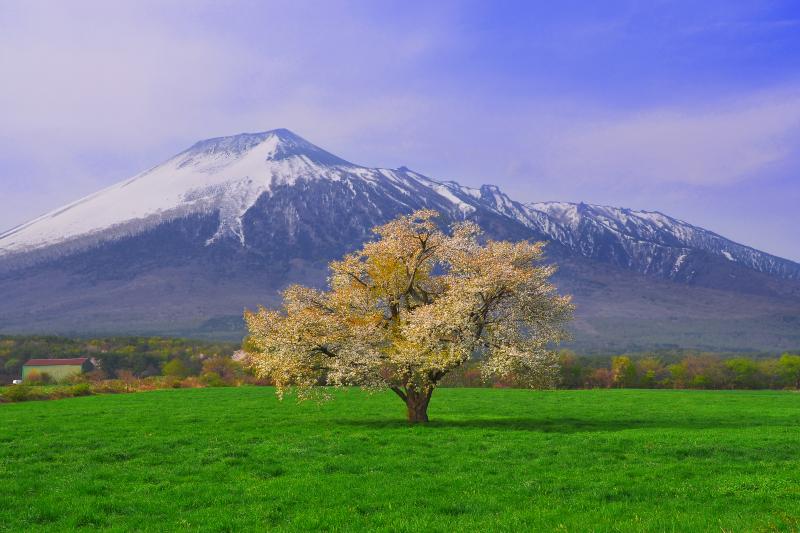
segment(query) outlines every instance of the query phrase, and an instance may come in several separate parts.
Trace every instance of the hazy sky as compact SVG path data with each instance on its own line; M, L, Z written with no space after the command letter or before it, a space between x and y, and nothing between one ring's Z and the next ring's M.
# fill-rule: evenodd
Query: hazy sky
M273 2L62 1L0 0L0 231L155 165L202 138L285 127L352 162L383 167L407 166L435 178L456 180L467 185L495 183L519 201L568 200L659 210L769 252L800 261L800 4L794 0L651 2L523 2L301 1Z

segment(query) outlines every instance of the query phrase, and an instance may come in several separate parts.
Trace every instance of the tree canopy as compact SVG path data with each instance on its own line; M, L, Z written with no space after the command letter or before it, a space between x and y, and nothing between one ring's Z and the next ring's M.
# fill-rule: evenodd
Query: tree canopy
M475 357L479 358L484 377L513 374L529 387L553 387L558 375L558 359L551 348L566 336L565 326L574 310L569 296L560 296L549 280L556 267L541 264L544 243L494 241L485 239L477 225L468 221L455 224L445 233L434 222L439 213L425 209L373 229L379 238L330 265L329 289L324 291L295 285L284 290L282 311L262 309L244 314L250 335L251 359L258 374L273 379L281 396L291 386L306 395L316 384L355 385L370 388L390 388L406 403L410 422L427 422L427 409L433 389L447 373Z

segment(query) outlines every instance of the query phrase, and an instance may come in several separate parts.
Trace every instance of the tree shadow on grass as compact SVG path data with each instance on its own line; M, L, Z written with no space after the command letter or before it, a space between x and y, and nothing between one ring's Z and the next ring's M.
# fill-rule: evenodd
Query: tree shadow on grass
M646 420L628 419L535 418L514 418L439 419L433 419L423 427L434 429L462 428L467 429L522 431L549 433L610 432L641 429L671 429L694 430L727 429L752 429L762 427L792 426L792 422L784 420L759 420L703 419L650 419ZM341 425L374 429L406 428L411 425L406 421L399 419L339 419L335 423Z

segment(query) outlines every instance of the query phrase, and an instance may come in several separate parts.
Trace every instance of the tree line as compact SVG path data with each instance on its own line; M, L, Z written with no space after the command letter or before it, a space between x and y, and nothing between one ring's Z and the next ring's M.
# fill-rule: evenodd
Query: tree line
M129 374L139 377L145 377L163 375L165 367L179 368L179 374L198 375L203 374L203 363L210 359L229 356L239 348L239 344L227 342L214 342L172 338L149 337L70 338L54 336L0 336L0 383L6 383L19 378L25 361L34 358L65 358L88 357L94 361L105 376L111 378Z
M561 350L559 354L559 388L570 389L595 388L652 388L675 389L800 389L800 352L778 355L752 354L748 355L704 352L673 352L582 356L568 350ZM512 387L518 386L515 376L511 374L486 382L483 378L477 365L471 364L447 379L445 386L477 386Z
M780 354L739 354L685 351L665 351L645 353L582 355L569 350L560 350L558 388L574 389L589 388L775 389L800 389L800 352ZM32 358L89 357L98 362L103 376L110 379L132 376L139 378L154 376L190 377L216 374L225 377L242 373L242 369L231 367L228 357L241 347L235 343L152 337L69 338L53 336L0 336L0 384L19 378L24 362ZM443 381L442 386L497 387L513 387L521 385L513 374L485 379L476 363L470 362Z

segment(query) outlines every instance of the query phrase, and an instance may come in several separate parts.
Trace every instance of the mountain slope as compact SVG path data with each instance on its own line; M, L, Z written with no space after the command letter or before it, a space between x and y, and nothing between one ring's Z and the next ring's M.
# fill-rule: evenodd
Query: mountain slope
M715 233L660 213L579 203L557 202L521 203L513 201L494 186L482 186L483 199L498 211L520 222L533 230L583 256L646 274L651 274L670 279L691 282L698 271L691 266L698 254L716 257L753 271L788 280L800 280L800 264L734 242Z
M575 294L578 305L577 341L587 346L648 339L648 329L660 334L651 343L702 346L792 347L794 321L800 314L800 265L729 241L721 236L661 214L581 204L515 202L491 184L475 189L432 179L403 167L396 169L369 168L350 163L283 129L200 141L164 163L134 177L0 235L0 331L125 332L220 334L221 329L237 335L242 307L274 303L279 289L292 282L323 284L326 263L371 238L371 227L416 209L433 208L443 213L443 223L464 219L476 220L492 238L549 240L548 256L559 264L558 285ZM760 326L750 337L725 340L727 331L751 319ZM682 335L703 319L719 321L713 334ZM619 339L609 338L609 319L621 333ZM663 321L683 326L664 328Z

